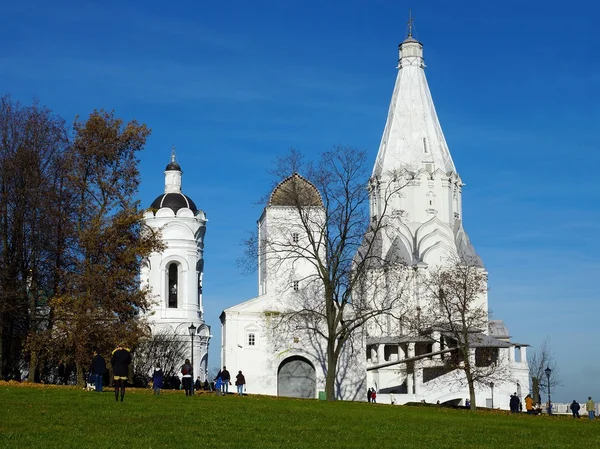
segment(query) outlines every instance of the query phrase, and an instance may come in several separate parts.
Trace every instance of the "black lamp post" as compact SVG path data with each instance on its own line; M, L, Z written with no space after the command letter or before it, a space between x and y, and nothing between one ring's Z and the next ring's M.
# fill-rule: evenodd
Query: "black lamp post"
M552 413L552 407L550 389L550 378L552 370L551 370L548 365L545 371L547 377L548 387L548 414L551 415Z
M194 349L193 347L196 328L193 323L188 327L188 328L191 339L191 356L192 372L192 376L191 380L192 384L192 395L194 392L194 376L193 378L194 372Z
M494 382L490 382L491 394L491 407L493 410L494 406L494 395L493 391L494 387Z

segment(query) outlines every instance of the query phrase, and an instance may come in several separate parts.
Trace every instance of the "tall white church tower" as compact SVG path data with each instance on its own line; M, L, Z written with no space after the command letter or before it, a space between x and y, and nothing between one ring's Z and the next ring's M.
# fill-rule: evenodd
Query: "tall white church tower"
M195 326L193 342L194 376L200 376L203 381L207 378L208 358L208 348L210 337L210 327L205 324L202 296L204 235L206 230L206 216L189 197L183 194L181 188L182 171L173 151L171 159L164 172L165 176L164 193L157 197L144 215L145 222L149 227L160 231L165 250L153 253L143 262L141 273L141 283L150 287L156 304L147 316L153 332L160 331L172 332L180 339L190 345L189 358L192 358L190 327Z
M463 183L455 167L436 112L424 71L423 45L412 36L412 23L409 21L409 35L399 46L398 72L383 134L369 186L371 217L383 217L389 226L382 237L382 257L408 264L406 311L419 322L422 317L427 323L428 298L426 287L428 273L438 267L461 260L485 269L463 228L462 193ZM387 323L375 318L367 330L367 384L382 393L398 394L399 403L422 400L459 403L469 393L458 386L465 385L458 370L443 371L446 356L439 353L442 347L452 347L451 336L442 336L439 329L420 329L417 335L405 327L402 319L394 320L387 317ZM479 362L479 354L492 353L509 369L510 377L497 384L498 391L507 396L516 391L519 395L529 386L525 347L511 342L506 326L499 321L489 321L471 348L473 358L480 367L493 362L491 357ZM487 387L476 391L478 405L487 404L489 391ZM479 297L477 307L487 311L488 300L486 292ZM390 194L398 185L402 186L400 191ZM514 356L518 347L520 357Z
M462 226L462 181L453 163L433 102L424 71L423 46L410 35L399 47L398 73L383 135L370 182L371 200L371 214L378 217L386 206L393 216L398 217L398 233L388 241L386 250L391 251L417 269L425 264L441 264L445 254L460 254L464 256L477 257ZM405 188L386 203L385 196L386 188L391 178L400 176L404 179Z

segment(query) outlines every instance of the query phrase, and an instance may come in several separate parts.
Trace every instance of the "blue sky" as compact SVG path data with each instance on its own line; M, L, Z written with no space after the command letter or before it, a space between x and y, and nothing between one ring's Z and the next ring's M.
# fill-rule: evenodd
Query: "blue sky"
M210 366L219 365L220 310L257 295L256 276L244 276L235 265L243 250L241 243L262 212L256 202L271 184L266 169L291 146L313 156L338 144L365 148L375 161L396 74L397 44L405 38L408 9L412 7L418 40L423 41L428 79L437 111L456 166L466 185L463 198L465 227L490 272L490 305L495 317L505 320L515 340L537 346L548 336L558 361L564 384L552 397L563 402L593 396L599 397L600 357L592 338L597 335L600 300L596 284L600 271L600 191L595 173L600 162L600 63L597 57L600 35L595 29L600 7L589 1L421 2L413 4L388 0L355 1L229 0L214 2L23 1L4 4L0 16L0 92L29 104L34 97L71 122L77 114L85 118L94 108L114 109L118 116L146 123L153 131L142 157L141 202L148 206L163 190L163 171L174 144L184 172L183 189L210 218L205 242L205 310L214 335Z

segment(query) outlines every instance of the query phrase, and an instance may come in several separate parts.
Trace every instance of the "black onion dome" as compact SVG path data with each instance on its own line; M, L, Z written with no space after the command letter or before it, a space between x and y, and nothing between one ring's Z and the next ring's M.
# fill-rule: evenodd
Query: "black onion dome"
M165 207L171 208L175 214L178 210L182 208L189 208L195 214L198 210L194 202L187 196L181 193L167 193L161 195L155 199L151 205L151 209L159 209Z
M177 162L173 160L167 165L165 171L182 171L180 166Z

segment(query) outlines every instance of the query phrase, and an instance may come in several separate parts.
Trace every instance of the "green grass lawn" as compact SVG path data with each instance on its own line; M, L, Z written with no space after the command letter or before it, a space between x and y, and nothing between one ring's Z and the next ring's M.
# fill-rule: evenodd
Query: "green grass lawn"
M0 383L0 448L212 448L503 448L600 448L600 422L590 422L586 419L575 420L569 417L542 417L481 411L476 413L433 407L409 407L341 402L334 403L253 396L239 397L235 396L219 397L208 394L186 398L183 392L164 391L160 397L153 396L150 390L128 389L123 403L115 403L112 390L101 393L83 391L74 387L25 387Z

